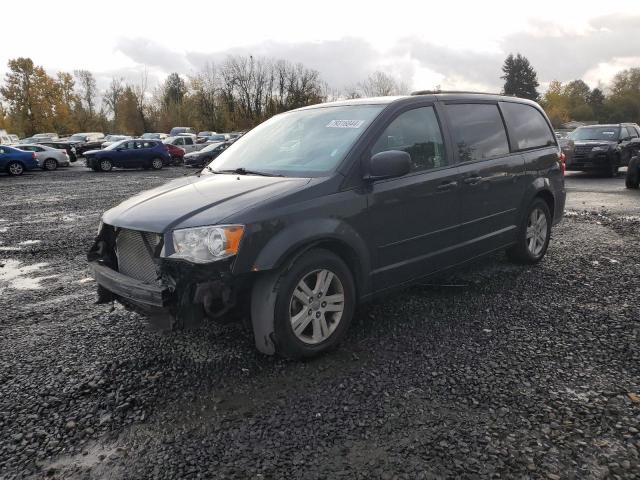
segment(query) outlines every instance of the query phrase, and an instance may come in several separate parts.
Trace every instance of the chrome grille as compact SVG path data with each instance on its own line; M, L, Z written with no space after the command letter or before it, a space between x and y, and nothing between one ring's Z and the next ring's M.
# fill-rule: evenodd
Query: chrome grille
M590 145L583 145L579 146L576 146L574 152L574 157L572 157L576 160L583 160L587 158L593 147Z
M160 236L155 233L134 231L136 230L121 229L118 233L116 239L116 251L119 272L127 276L149 283L154 283L158 278L157 268L153 258L153 254L160 241Z

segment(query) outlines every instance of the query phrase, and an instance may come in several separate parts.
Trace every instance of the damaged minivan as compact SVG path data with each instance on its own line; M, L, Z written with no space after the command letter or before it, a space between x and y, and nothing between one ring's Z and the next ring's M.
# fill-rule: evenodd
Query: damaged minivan
M88 258L98 285L98 302L117 302L176 329L232 318L250 318L257 348L262 352L296 358L313 356L334 347L345 335L358 304L393 289L503 248L515 262L530 264L540 261L547 251L552 227L563 217L565 198L563 157L546 114L536 103L518 98L483 94L418 92L410 96L350 100L307 107L274 116L239 139L196 176L186 176L134 196L104 214Z

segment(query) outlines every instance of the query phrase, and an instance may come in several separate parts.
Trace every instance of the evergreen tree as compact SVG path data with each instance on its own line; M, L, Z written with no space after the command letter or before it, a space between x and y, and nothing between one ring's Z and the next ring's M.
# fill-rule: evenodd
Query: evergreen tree
M537 100L539 96L537 89L539 85L536 73L527 58L518 53L515 57L511 53L506 59L502 68L504 74L501 78L505 81L503 92L506 95L511 95L532 100Z

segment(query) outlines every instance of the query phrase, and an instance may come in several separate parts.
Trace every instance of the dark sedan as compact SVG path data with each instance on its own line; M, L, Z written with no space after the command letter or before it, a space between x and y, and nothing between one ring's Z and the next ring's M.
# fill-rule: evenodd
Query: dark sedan
M160 170L165 165L171 163L171 158L165 146L161 141L136 139L138 140L126 140L114 143L104 149L87 151L84 154L88 167L95 171L109 172L113 167L124 168L139 168Z
M197 167L201 168L213 160L229 146L228 142L211 143L201 150L185 154L184 157L184 165L190 167Z

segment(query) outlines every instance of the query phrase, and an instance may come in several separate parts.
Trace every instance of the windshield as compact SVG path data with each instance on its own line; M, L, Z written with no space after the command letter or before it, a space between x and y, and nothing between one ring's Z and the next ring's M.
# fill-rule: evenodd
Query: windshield
M199 152L209 152L214 150L221 145L221 142L217 142L219 143L213 143L208 145Z
M218 156L212 169L216 171L242 169L277 175L292 176L323 176L334 170L344 158L355 142L385 105L352 105L309 109L281 114L271 118L249 132ZM208 168L202 174L208 174Z
M619 127L580 127L569 134L569 138L576 140L607 140L609 141L618 140L620 129Z
M117 141L111 144L104 148L104 150L113 150L121 146L127 141L123 140L120 140L122 141Z
M159 138L160 136L160 134L156 133L144 133L141 137L141 138L146 139L152 139Z

